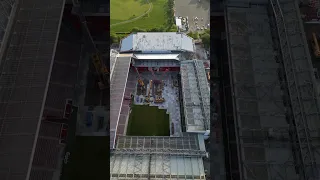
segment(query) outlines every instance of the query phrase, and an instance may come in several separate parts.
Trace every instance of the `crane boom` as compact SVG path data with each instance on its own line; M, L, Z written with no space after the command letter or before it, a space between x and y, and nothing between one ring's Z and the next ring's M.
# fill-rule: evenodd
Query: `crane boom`
M110 80L107 76L109 73L109 72L102 60L101 55L96 46L94 42L90 32L88 28L86 19L81 10L81 7L79 2L77 1L79 0L73 0L73 5L76 9L77 14L82 25L84 31L83 31L85 39L85 43L88 45L89 45L90 50L89 50L92 54L92 62L94 65L99 81L98 83L99 87L101 90L107 88Z

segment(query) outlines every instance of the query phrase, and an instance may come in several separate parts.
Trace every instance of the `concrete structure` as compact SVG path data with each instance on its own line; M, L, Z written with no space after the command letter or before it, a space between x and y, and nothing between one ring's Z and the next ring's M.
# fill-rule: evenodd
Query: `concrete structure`
M224 87L228 93L226 99L231 99L227 103L232 104L226 109L227 116L225 120L228 125L226 131L229 135L227 152L226 156L233 157L228 163L227 174L237 179L257 179L261 180L282 179L290 180L305 179L319 179L319 167L320 163L319 148L320 109L319 100L316 94L316 84L307 44L301 20L298 5L295 1L270 0L272 1L256 0L251 2L231 0L226 6L225 13L229 61L230 83Z

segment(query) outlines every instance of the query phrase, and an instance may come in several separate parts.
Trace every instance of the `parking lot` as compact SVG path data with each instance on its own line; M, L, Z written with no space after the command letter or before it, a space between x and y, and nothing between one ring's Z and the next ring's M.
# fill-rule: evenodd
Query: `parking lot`
M181 16L182 17L188 17L189 31L201 31L201 27L203 29L207 28L210 23L210 1L208 0L175 0L175 16L177 17Z

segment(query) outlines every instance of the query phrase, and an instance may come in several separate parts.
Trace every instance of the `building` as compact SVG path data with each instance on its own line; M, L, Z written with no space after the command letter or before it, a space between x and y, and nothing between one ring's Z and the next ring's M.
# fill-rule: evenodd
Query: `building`
M111 157L110 167L111 179L123 178L126 179L134 179L138 178L147 179L169 178L178 179L205 179L205 167L202 159L207 155L204 140L210 133L208 108L210 105L209 96L210 92L203 62L195 60L186 60L193 56L195 50L193 39L182 33L166 33L158 32L156 33L134 33L123 39L121 42L119 54L112 50L110 54L111 60L111 86L110 139ZM135 97L134 92L139 80L142 75L151 79L158 79L165 82L166 86L170 86L170 82L182 85L178 87L179 91L173 99L167 98L165 105L158 107L166 109L170 119L170 136L130 136L126 135L126 126L130 112L130 103L136 103L135 99L128 99L130 95ZM198 104L192 106L190 97L198 100ZM187 73L188 69L184 68L193 68L194 73ZM177 79L177 82L171 79ZM179 103L183 100L185 103Z
M71 113L72 105L75 105L74 96L75 87L77 83L77 70L83 45L79 40L82 36L77 16L72 14L72 4L63 0L50 0L45 2L40 0L27 1L13 0L1 2L0 9L3 13L0 18L0 60L1 71L0 82L1 86L0 121L1 128L0 133L0 179L25 179L29 180L52 179L59 179L66 139L66 133L68 129L68 119Z
M242 179L259 179L263 180L276 179L319 179L319 165L320 161L319 150L319 121L320 117L319 98L316 94L316 84L305 34L297 2L276 0L266 1L262 0L246 1L236 1L230 0L226 5L225 9L226 43L228 62L228 67L222 68L226 77L223 81L225 97L222 102L225 107L224 130L227 135L225 156L228 157L226 163L227 178Z

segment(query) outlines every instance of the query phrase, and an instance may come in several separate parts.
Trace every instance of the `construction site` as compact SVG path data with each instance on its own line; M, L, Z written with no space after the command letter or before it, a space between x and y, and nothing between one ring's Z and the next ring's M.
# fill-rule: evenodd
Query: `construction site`
M206 140L210 137L209 96L210 92L209 81L206 71L209 67L210 63L206 61L192 59L195 49L193 39L183 33L167 32L160 32L144 33L132 33L121 41L119 52L111 50L110 54L111 58L110 95L110 146L111 150L110 159L110 179L206 179L209 166L203 162L209 157L206 147Z
M108 30L109 10L106 5L100 2L55 0L44 1L40 0L0 0L0 65L1 69L0 82L0 162L0 179L53 180L59 180L62 173L62 166L68 165L68 158L73 157L72 146L76 133L81 134L79 127L87 125L75 116L88 106L94 109L98 107L104 107L103 115L108 118L109 94L109 65L107 57L109 56ZM109 122L105 119L101 126L106 135Z
M319 2L307 1L303 2L275 0L259 0L245 1L229 0L224 7L212 13L210 26L214 27L214 32L218 34L211 39L212 52L211 57L212 78L211 91L214 92L214 86L218 88L219 95L212 93L211 102L215 102L211 108L219 113L216 120L211 119L212 134L210 144L214 139L214 134L217 130L222 131L222 142L220 146L223 150L218 153L211 154L211 175L215 179L247 179L262 180L281 179L286 180L319 179L320 151L319 147L320 141L320 130L319 78L316 74L319 70L318 50L319 46L317 30L320 26L318 19ZM216 174L212 171L218 168L224 168L224 173ZM211 151L219 152L216 145L211 144ZM219 160L222 155L224 159Z

